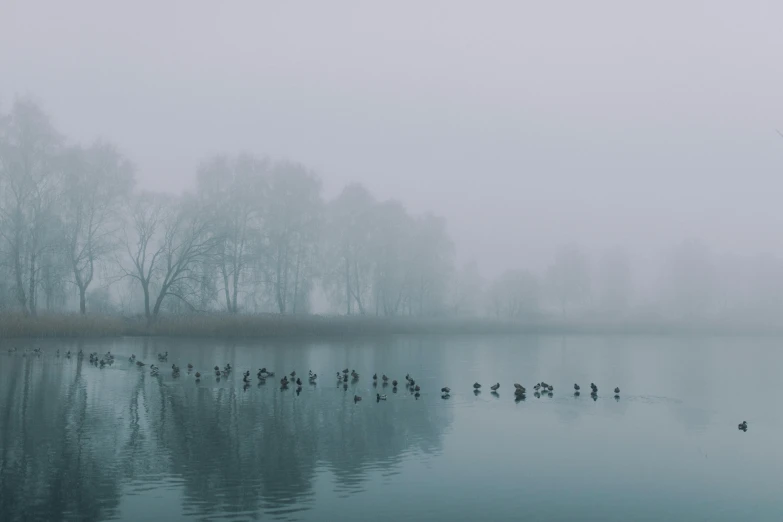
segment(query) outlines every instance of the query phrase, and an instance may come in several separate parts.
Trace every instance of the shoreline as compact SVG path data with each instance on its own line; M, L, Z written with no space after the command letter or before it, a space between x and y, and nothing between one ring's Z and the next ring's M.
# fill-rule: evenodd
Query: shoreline
M621 335L757 336L772 337L783 336L783 328L779 325L720 322L716 321L687 322L681 321L630 321L626 322L542 320L522 322L511 322L474 318L442 318L438 319L362 316L331 316L231 315L225 314L174 316L161 317L149 327L144 319L113 316L47 315L36 317L0 314L0 339L146 337L260 339L345 338L378 337L405 335L562 335L595 335L610 336Z

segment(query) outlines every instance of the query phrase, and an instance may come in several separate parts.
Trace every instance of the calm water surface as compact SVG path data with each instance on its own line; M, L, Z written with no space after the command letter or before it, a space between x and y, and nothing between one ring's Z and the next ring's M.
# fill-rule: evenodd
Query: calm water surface
M783 520L783 455L779 443L783 429L780 385L783 356L778 339L635 337L496 337L448 338L427 337L372 341L315 343L274 343L128 339L89 341L3 342L0 354L0 520L358 520L587 520L606 521L657 520ZM401 385L398 390L372 386L373 371L402 381L409 372L423 388L418 401ZM99 370L85 359L56 357L55 349L117 354L115 365ZM514 402L513 382L529 388L542 379L555 387L554 395ZM310 369L319 374L318 385L281 390L277 381L285 373L307 374ZM158 378L128 362L130 353L151 364L162 351L170 352ZM335 371L354 367L362 377L346 391L336 383ZM234 374L216 383L211 367L231 362ZM254 374L263 365L278 375L259 387ZM205 375L198 385L184 367L190 362ZM252 386L244 390L240 371L252 370ZM174 379L169 368L173 361L184 368L180 377ZM599 386L597 401L587 393L591 380ZM44 349L41 357L21 353L36 346ZM452 398L441 399L440 387L451 386ZM479 396L471 392L474 380L485 385ZM582 397L573 397L573 382L583 385ZM388 394L388 401L375 402L375 391ZM742 419L750 424L746 434L736 428ZM502 384L497 396L487 389L496 382ZM623 390L619 401L612 396L615 385ZM354 393L365 399L355 405Z

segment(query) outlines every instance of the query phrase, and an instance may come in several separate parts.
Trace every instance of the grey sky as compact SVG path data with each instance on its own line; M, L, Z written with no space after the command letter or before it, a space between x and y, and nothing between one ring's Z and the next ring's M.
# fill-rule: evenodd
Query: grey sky
M191 185L196 164L211 153L245 150L303 161L323 175L330 196L348 181L361 181L380 197L399 197L414 211L429 210L447 217L462 261L475 256L486 274L516 265L540 269L559 242L576 242L597 247L624 242L637 251L650 252L691 235L702 237L719 251L782 250L783 207L780 203L783 141L774 131L783 127L783 2L719 1L464 2L448 1L344 2L150 2L0 0L0 103L6 107L16 92L36 95L66 135L85 142L99 136L113 140L138 164L140 182L147 187L173 191Z

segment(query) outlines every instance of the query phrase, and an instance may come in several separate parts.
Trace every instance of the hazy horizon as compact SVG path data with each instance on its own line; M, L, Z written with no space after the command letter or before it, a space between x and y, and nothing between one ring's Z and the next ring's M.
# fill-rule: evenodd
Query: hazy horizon
M6 111L16 95L33 94L67 137L87 144L99 136L112 141L135 163L140 187L171 192L193 187L197 165L216 153L243 151L300 161L323 177L326 198L332 198L347 182L362 182L379 198L396 198L414 212L430 211L446 218L460 264L475 258L485 276L520 266L541 272L559 245L577 243L598 255L605 248L623 244L637 257L648 258L685 239L699 237L719 253L782 252L779 239L783 216L776 191L783 162L783 99L783 69L775 67L783 41L777 25L783 6L769 2L659 3L647 6L608 2L562 6L500 1L480 8L469 2L396 3L393 7L339 2L306 6L233 3L230 7L201 2L111 5L95 1L60 3L5 0L0 28L0 106Z

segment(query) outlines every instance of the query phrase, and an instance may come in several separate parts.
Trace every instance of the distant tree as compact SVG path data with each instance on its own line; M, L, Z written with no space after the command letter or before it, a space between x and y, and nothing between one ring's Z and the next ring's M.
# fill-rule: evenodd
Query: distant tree
M307 301L315 273L315 264L322 216L321 183L315 175L300 164L284 162L273 165L270 176L268 204L264 213L264 239L257 251L257 256L261 261L269 292L268 296L276 306L279 313L297 313L303 302Z
M484 280L479 271L476 261L471 261L458 270L451 282L450 310L457 315L474 315L478 312L484 297Z
M0 119L2 123L0 130L0 232L3 242L4 257L11 269L18 306L27 314L36 315L37 307L36 296L41 276L41 260L58 240L55 233L59 223L56 206L61 187L61 179L58 161L62 139L38 104L28 98L20 98L15 101L8 115Z
M553 262L548 269L547 276L550 289L560 308L562 315L565 316L570 305L584 301L590 294L590 283L589 264L586 254L576 246L564 246L559 249Z
M215 260L221 281L226 310L231 313L237 313L240 289L251 268L252 262L251 257L254 250L258 253L263 249L263 237L264 215L267 205L270 163L248 154L244 154L234 158L224 155L214 157L202 164L197 172L197 191L205 210L214 222L214 232L218 238Z
M95 276L97 263L117 248L117 239L121 224L121 216L118 211L129 196L134 182L133 166L109 143L97 142L88 148L74 147L66 151L64 165L64 186L62 201L64 238L74 283L79 292L79 308L81 314L85 314L87 291Z
M615 314L620 313L628 307L631 297L632 290L631 263L627 252L620 247L607 250L602 257L599 266L599 281L600 303L603 311Z
M488 298L492 315L499 319L515 320L536 314L539 310L540 285L536 277L532 274L524 270L511 270L505 272L491 283L488 292Z

